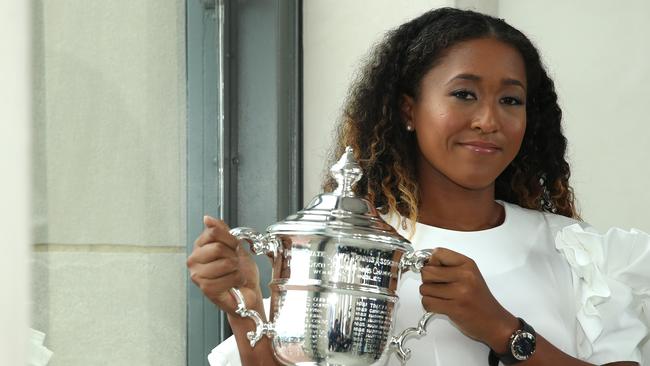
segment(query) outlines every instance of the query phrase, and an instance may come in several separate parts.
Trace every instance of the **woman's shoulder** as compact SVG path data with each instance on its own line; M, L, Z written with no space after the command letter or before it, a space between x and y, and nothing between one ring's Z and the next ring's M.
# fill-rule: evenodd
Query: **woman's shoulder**
M563 229L570 226L577 225L586 230L591 230L591 226L587 223L577 219L549 212L526 208L512 203L499 201L506 207L508 224L512 226L529 228L532 226L539 227L543 227L555 235Z
M577 219L556 214L522 207L516 204L503 201L497 201L506 210L505 220L501 225L492 229L474 232L482 236L489 235L499 235L503 234L512 235L518 233L527 236L534 235L535 232L543 231L553 237L564 228L574 225L578 225L585 230L592 230L590 225ZM444 232L448 234L454 231L441 229L425 225L416 224L417 230L411 225L415 225L408 219L395 212L391 212L381 215L381 218L403 235L412 234L424 229L428 234L433 233ZM467 239L465 235L463 238Z

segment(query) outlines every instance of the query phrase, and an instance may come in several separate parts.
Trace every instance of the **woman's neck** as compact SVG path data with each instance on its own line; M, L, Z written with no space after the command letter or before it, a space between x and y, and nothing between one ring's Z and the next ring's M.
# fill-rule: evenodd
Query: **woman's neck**
M504 207L495 201L494 184L480 189L471 189L460 186L438 172L424 177L419 177L419 202L418 222L428 225L458 231L475 231L489 229L500 225L505 219Z

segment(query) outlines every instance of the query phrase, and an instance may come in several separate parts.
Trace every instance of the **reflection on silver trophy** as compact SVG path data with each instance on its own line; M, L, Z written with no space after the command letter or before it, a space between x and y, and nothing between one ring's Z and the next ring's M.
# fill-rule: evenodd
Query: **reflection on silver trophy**
M390 349L395 350L402 361L408 360L411 351L403 347L405 338L413 334L424 334L426 325L432 314L426 312L417 325L392 337L393 311L397 301L396 289L401 273L407 270L419 272L431 253L427 250L413 251L411 244L380 218L376 209L370 202L355 195L351 188L361 178L362 172L354 158L352 149L348 147L342 158L330 169L339 184L335 192L316 196L306 208L282 221L271 225L263 235L248 228L231 229L231 234L250 243L255 254L268 254L273 260L272 269L270 322L265 324L257 312L248 310L238 289L230 289L238 302L238 315L253 318L257 328L247 334L252 346L264 335L270 336L277 359L288 365L379 365L385 363Z

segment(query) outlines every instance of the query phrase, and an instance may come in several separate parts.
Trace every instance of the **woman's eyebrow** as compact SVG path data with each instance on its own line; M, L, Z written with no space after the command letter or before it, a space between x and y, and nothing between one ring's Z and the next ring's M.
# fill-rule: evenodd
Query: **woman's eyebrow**
M448 84L457 79L460 79L474 81L480 81L483 79L479 76L474 74L468 73L462 73L457 75L456 75L449 80L446 84ZM505 78L501 80L501 84L507 85L511 85L518 86L525 90L525 85L520 80L512 78Z
M520 80L516 79L509 78L505 78L503 79L502 80L502 84L507 85L512 85L519 86L523 89L525 90L526 89L524 85Z
M463 73L459 74L450 79L446 84L448 84L457 79L461 79L473 81L480 81L481 79L481 77L477 75L473 74L466 73Z

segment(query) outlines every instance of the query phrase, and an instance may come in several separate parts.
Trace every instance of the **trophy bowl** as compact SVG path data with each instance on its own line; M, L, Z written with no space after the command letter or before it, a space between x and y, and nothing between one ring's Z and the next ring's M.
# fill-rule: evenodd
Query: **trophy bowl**
M265 322L257 312L248 310L238 289L230 289L239 304L237 312L240 316L253 318L257 328L247 334L252 346L263 336L271 336L274 353L279 361L288 365L383 365L392 349L403 362L409 360L410 350L404 348L404 340L411 335L423 335L432 313L425 313L415 327L404 330L396 336L392 335L393 311L398 299L396 292L401 273L408 270L418 272L430 256L430 250L414 251L410 243L380 217L375 207L367 200L357 197L351 189L361 177L362 171L354 158L352 149L348 147L342 157L330 170L339 183L335 192L318 195L304 209L282 221L268 227L266 233L259 233L249 228L235 228L230 231L236 238L249 242L254 253L259 255L266 254L272 258L271 303L269 322Z

